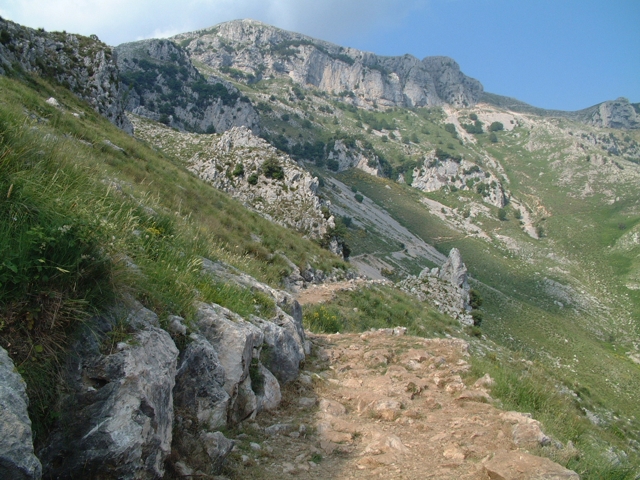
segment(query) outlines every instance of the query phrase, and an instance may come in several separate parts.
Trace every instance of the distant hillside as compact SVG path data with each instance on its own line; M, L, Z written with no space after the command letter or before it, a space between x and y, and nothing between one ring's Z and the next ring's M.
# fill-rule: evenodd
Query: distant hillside
M398 57L384 57L347 47L343 47L296 33L286 31L252 20L238 20L221 24L208 29L178 35L172 39L189 51L193 59L239 79L244 78L253 81L269 78L290 78L299 85L313 87L328 93L343 93L346 101L359 106L370 106L376 104L383 106L416 107L449 104L460 107L474 105L483 91L480 82L463 74L455 61L447 57L427 57L421 61L410 55Z
M605 102L577 111L548 110L532 106L515 98L498 95L483 91L479 101L515 112L526 113L547 117L557 117L568 118L599 127L621 129L635 129L640 128L640 104L631 104L628 99L621 97L615 100Z

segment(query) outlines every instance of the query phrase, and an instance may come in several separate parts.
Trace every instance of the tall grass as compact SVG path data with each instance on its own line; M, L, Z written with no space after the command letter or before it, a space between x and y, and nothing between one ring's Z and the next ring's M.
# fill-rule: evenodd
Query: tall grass
M169 315L179 315L191 322L196 301L216 302L244 316L251 314L272 315L274 303L259 293L222 283L201 271L202 257L224 261L277 287L290 270L279 251L303 268L308 264L327 271L347 268L341 260L295 233L274 225L194 177L178 163L121 132L63 88L51 86L40 79L29 77L27 84L0 76L0 344L8 351L27 382L31 416L37 440L42 440L55 420L59 370L73 331L84 321L120 298L132 296L159 314L162 323ZM51 95L64 107L57 109L44 102ZM113 149L105 140L121 148Z

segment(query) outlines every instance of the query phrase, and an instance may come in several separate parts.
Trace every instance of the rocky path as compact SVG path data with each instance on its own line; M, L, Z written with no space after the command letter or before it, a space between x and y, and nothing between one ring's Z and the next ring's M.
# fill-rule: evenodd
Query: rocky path
M404 335L403 329L396 328L358 334L312 335L313 353L299 379L285 388L283 402L276 411L262 413L254 421L243 424L242 431L234 432L237 443L224 474L231 478L257 478L346 479L367 478L412 479L578 479L576 474L547 459L529 454L528 450L539 449L543 444L571 455L571 447L565 447L546 436L536 421L523 414L502 411L495 407L489 392L493 381L487 376L476 380L470 377L466 342L458 339L426 339Z

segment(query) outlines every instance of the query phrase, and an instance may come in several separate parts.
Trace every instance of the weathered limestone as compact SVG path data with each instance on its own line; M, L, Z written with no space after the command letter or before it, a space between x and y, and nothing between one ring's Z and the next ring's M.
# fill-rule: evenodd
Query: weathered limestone
M21 376L16 370L12 361L5 350L0 347L0 478L21 480L38 479L42 476L42 468L39 460L34 454L34 449L32 439L31 423L27 411L29 400L26 394L26 386Z

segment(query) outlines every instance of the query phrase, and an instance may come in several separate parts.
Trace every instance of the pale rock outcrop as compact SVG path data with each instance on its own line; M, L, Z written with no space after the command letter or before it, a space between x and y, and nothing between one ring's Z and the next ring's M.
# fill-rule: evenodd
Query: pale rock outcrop
M4 349L0 347L0 474L1 478L21 480L38 479L42 476L42 468L40 462L34 453L32 438L31 422L28 415L27 409L29 402L26 392L26 384L14 366L13 362Z
M176 381L174 389L174 404L176 411L176 423L178 424L188 421L196 421L200 429L213 431L227 425L227 413L230 397L224 388L225 380L225 369L219 361L216 351L208 341L199 335L192 334L192 341L182 355L181 362L176 374Z
M278 77L289 78L299 84L335 94L345 91L354 92L348 100L357 106L369 107L374 105L387 106L416 107L449 104L461 107L472 105L477 102L483 89L479 81L463 75L457 63L448 57L427 57L421 61L410 55L395 57L384 57L350 48L346 48L299 34L282 30L253 20L238 20L220 24L208 29L177 35L174 40L185 46L193 58L214 68L234 68L253 78Z
M304 347L304 343L297 339L290 331L272 322L261 319L257 317L254 317L250 320L263 331L264 337L264 343L260 356L262 364L282 383L287 383L293 381L298 377L300 366L305 357Z
M9 41L0 43L0 75L18 69L50 78L67 87L77 96L88 103L98 112L124 131L132 134L132 127L126 116L122 100L124 94L119 81L115 55L110 47L103 43L94 35L89 37L61 32L46 32L42 30L34 30L0 18L0 32L7 32Z
M615 100L606 101L588 110L591 111L586 120L587 124L602 128L635 129L640 128L640 116L626 98L622 97Z
M414 169L412 187L427 192L437 191L445 187L454 187L460 190L469 190L478 191L479 187L484 201L499 208L504 207L508 202L510 196L503 186L499 178L492 173L484 170L476 164L463 159L458 161L451 158L437 158L434 152L424 158L424 164Z
M160 478L164 473L164 463L171 450L173 414L173 390L178 350L167 332L154 327L149 327L135 333L130 340L118 343L113 353L100 354L101 343L105 333L113 328L112 320L99 318L89 325L72 350L65 382L69 393L63 397L61 427L49 440L49 445L42 453L47 477L113 477L129 479Z
M217 352L220 363L224 369L225 375L224 389L232 397L237 394L237 386L247 378L252 359L259 356L259 351L262 345L264 336L258 328L238 315L225 308L215 304L200 304L197 313L197 327L199 331L211 344Z
M266 411L273 410L278 407L282 399L280 385L276 377L266 368L262 365L258 365L258 374L262 379L257 392L258 411Z
M401 289L415 296L421 301L428 301L440 311L457 319L462 325L473 325L474 321L470 314L469 295L470 288L467 279L467 269L458 250L453 248L441 269L436 268L432 269L426 268L417 276L409 276L396 285Z
M383 176L383 174L378 157L372 152L364 152L359 141L356 144L356 148L348 148L342 140L337 140L334 144L333 149L328 152L328 159L337 161L338 167L336 171L343 171L354 167L374 176Z
M186 51L178 45L166 39L152 39L118 45L115 49L121 79L124 85L130 89L127 98L126 109L138 115L163 122L172 127L195 132L223 132L237 126L245 126L257 134L259 130L259 116L247 98L241 95L233 85L215 76L204 77L193 65ZM163 101L167 96L172 98L170 103ZM152 81L144 80L151 77Z
M151 143L183 160L191 172L218 189L228 193L249 208L271 221L298 231L312 238L320 239L329 234L336 227L333 217L326 218L323 209L326 205L318 195L319 181L298 165L288 156L255 135L247 127L233 127L220 136L199 135L179 132L132 117L135 128L135 136ZM273 174L274 170L282 173Z

